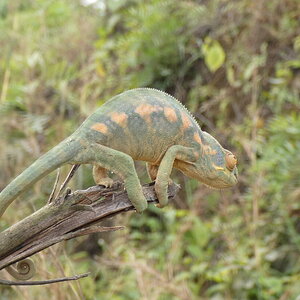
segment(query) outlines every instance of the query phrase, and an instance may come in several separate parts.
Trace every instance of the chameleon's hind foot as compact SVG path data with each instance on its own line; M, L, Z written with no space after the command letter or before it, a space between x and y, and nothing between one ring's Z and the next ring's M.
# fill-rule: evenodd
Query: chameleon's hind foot
M95 164L93 168L93 176L94 180L97 185L101 185L107 188L108 188L112 187L113 183L114 183L112 179L107 176L107 169L104 168L96 164Z
M101 185L107 188L108 188L112 187L114 182L113 179L112 179L108 177L104 177L106 178L102 178L96 182L97 185Z
M89 144L89 151L82 151L73 159L78 163L94 163L93 172L93 178L96 183L106 186L110 186L113 184L113 180L108 177L107 172L109 170L113 171L118 176L124 180L124 186L130 201L135 208L137 212L141 212L145 210L148 204L143 192L139 179L137 175L132 157L127 154L102 145L94 143Z

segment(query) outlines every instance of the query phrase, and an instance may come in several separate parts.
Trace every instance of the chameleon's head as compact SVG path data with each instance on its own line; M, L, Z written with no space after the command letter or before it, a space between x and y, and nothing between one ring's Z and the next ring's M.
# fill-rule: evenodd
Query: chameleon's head
M229 151L225 149L220 145L218 141L209 134L204 131L201 137L202 143L202 149L198 160L182 171L187 175L198 180L207 185L214 188L220 189L234 186L237 182L238 172L236 165L237 165L237 160L235 156Z

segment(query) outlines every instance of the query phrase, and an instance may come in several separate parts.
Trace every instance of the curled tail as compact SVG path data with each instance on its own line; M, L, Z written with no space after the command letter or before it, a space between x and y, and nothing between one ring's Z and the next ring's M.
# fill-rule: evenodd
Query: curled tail
M36 182L45 176L52 171L56 169L62 165L71 161L74 157L82 148L82 147L79 141L71 136L53 148L45 154L38 159L18 176L6 187L1 191L0 196L0 218L6 209L13 201L13 200L30 187Z

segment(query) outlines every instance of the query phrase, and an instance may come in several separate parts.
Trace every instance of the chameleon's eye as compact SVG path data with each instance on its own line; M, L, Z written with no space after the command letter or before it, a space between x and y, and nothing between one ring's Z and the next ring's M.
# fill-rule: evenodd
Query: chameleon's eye
M231 153L228 153L226 156L226 166L231 172L237 164L237 160L236 156Z

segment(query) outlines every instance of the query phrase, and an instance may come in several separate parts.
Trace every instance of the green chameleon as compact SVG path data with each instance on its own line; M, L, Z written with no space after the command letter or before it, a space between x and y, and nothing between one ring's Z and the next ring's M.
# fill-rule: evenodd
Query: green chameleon
M107 172L112 171L122 178L130 201L138 212L144 211L147 207L147 202L143 194L141 185L134 166L134 160L146 161L149 176L155 183L155 189L161 208L168 204L167 187L173 167L180 170L189 177L194 178L211 187L220 189L230 187L237 183L237 159L231 152L225 149L209 134L201 130L194 118L182 104L173 97L161 91L149 88L139 88L124 92L114 97L103 105L84 121L82 125L70 136L41 157L10 183L0 194L0 217L13 200L40 179L52 171L65 164L93 164L93 177L97 184L109 187L113 184L112 179L108 177Z
M161 91L149 88L140 88L127 91L114 97L103 105L93 114L69 137L41 157L9 184L0 194L0 217L14 199L47 174L65 164L94 164L93 176L97 184L109 187L114 182L107 175L107 171L113 171L123 179L129 198L137 211L142 213L147 207L147 202L144 196L134 165L134 160L146 161L148 173L151 179L156 181L155 188L160 206L163 207L168 203L167 190L170 173L173 167L180 170L186 175L196 179L211 187L220 189L233 186L237 183L236 157L230 152L222 148L218 141L209 134L201 130L194 118L180 102L171 96Z

